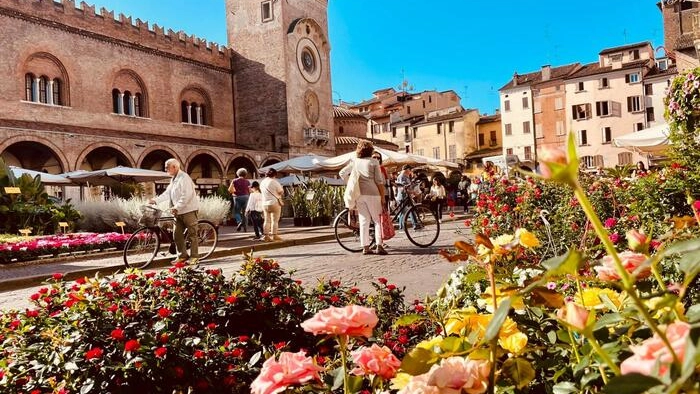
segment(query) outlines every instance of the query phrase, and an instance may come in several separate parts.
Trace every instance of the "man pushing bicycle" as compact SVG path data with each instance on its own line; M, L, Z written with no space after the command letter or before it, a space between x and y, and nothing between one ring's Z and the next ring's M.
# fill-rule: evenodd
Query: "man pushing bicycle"
M164 192L155 198L148 201L152 204L160 203L168 201L172 213L175 218L174 236L177 252L177 259L171 262L175 264L188 262L195 265L198 261L198 239L197 230L199 201L193 181L187 173L181 170L179 161L171 157L165 163L165 170L172 177L170 183ZM187 252L184 236L185 229L187 229L188 236L190 243L190 256Z

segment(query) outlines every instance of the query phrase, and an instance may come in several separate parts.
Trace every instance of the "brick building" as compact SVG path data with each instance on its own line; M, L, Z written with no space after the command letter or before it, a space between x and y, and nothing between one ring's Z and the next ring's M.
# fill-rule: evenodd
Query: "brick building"
M296 0L284 2L247 0L227 1L229 49L183 33L170 30L103 9L99 11L83 2L77 9L73 0L0 0L0 69L4 70L0 83L0 154L8 164L51 173L100 169L120 165L161 170L166 158L177 157L201 189L211 190L242 167L250 171L297 154L311 152L328 155L333 153L331 88L325 0Z

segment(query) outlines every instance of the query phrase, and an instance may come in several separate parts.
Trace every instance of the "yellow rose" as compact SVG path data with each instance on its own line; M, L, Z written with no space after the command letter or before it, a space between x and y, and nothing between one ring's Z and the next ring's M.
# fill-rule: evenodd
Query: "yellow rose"
M391 389L396 390L400 390L407 386L409 382L413 376L409 374L403 372L399 372L392 380L391 378Z
M499 345L503 348L516 355L520 354L526 346L528 341L527 336L520 332L518 332L509 336L504 339L503 338L499 339Z
M619 293L611 289L603 289L593 287L595 288L586 288L581 292L576 294L574 302L587 308L600 309L607 309L607 307L600 297L604 294L612 303L616 308L620 308L623 302L624 297Z
M420 343L416 345L417 348L421 348L432 351L437 347L438 347L443 340L444 338L440 336L436 336L429 340L420 342Z
M511 336L519 332L517 325L513 320L508 317L507 317L504 322L500 329L499 334L499 338L503 339Z
M528 248L532 248L540 246L540 242L534 234L523 228L520 228L516 230L515 236L518 240L520 245Z

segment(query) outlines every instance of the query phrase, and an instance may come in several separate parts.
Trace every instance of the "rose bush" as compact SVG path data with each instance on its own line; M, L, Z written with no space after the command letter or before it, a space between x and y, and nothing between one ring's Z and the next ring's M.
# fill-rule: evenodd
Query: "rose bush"
M33 260L40 256L56 256L61 253L107 249L121 249L131 234L109 233L77 233L27 238L14 238L4 242L0 242L0 264L5 264L16 262Z

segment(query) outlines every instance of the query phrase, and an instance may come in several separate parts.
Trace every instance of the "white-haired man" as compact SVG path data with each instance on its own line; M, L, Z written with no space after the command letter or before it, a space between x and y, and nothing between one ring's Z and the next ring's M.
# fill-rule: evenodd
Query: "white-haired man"
M165 170L172 178L165 191L154 199L149 200L152 203L160 203L168 201L172 213L175 217L174 238L178 254L177 259L172 262L173 264L182 263L189 261L192 264L196 264L198 260L198 244L197 227L199 203L199 199L196 193L194 183L188 174L180 169L180 164L176 159L172 158L165 161ZM188 231L188 237L190 241L190 254L187 253L184 235L185 227Z

